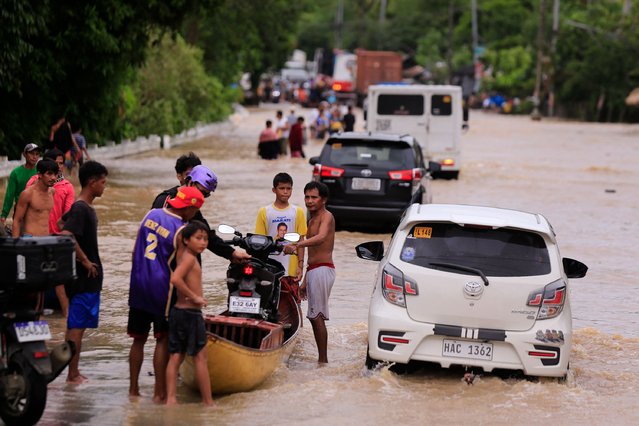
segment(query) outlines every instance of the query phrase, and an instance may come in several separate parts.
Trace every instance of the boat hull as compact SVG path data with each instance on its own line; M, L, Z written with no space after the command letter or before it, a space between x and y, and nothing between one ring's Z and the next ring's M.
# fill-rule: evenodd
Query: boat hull
M219 315L205 316L205 323L207 327L208 342L206 346L209 375L213 394L225 394L249 391L259 386L284 362L290 357L298 337L298 331L302 324L301 311L299 305L292 295L282 292L278 311L281 319L277 324L253 319L230 317L227 311ZM198 389L192 357L187 356L180 369L182 380L188 386L196 390Z

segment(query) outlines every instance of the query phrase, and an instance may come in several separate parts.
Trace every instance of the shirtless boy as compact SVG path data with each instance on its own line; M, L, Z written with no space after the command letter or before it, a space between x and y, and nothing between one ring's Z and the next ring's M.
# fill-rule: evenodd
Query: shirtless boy
M45 159L38 162L36 167L39 178L35 184L25 189L20 195L16 208L12 230L12 237L17 238L21 236L44 236L49 235L49 216L54 204L54 197L55 191L53 187L56 182L59 169L58 165L53 161Z
M176 394L178 371L186 353L194 358L195 373L202 399L203 404L212 405L211 389L207 363L207 354L205 348L207 341L206 333L201 308L207 306L207 301L203 298L202 283L202 269L196 257L208 247L208 227L201 222L193 221L182 230L180 236L184 245L178 256L177 266L171 277L171 283L177 290L177 302L171 310L169 317L169 350L170 356L166 372L167 397L166 404L172 405L177 403Z
M328 188L324 183L312 181L304 187L305 203L310 215L306 237L303 241L285 246L284 252L288 254L295 252L299 248L308 248L308 265L304 283L300 287L300 294L304 300L308 297L308 310L307 317L311 322L319 354L318 363L327 363L327 340L328 336L325 323L329 318L328 300L335 278L335 268L332 257L335 233L335 223L333 215L326 208L326 203L328 196Z

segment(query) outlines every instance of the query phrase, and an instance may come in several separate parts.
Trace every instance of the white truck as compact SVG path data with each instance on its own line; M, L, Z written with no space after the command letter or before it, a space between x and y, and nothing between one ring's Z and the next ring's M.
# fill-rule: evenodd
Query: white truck
M464 120L462 90L460 86L444 85L377 84L369 86L366 107L366 126L368 131L411 135L418 141L424 152L426 159L441 164L441 171L436 174L441 177L457 179L461 168L461 132L469 127Z

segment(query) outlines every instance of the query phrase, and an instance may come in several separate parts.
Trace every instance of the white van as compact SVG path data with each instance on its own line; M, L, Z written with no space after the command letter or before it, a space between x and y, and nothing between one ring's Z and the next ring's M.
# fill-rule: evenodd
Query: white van
M441 166L440 176L457 178L461 167L461 129L467 127L464 122L461 87L448 85L422 85L380 84L369 86L368 93L366 118L368 131L411 135L419 142L428 160L438 162Z

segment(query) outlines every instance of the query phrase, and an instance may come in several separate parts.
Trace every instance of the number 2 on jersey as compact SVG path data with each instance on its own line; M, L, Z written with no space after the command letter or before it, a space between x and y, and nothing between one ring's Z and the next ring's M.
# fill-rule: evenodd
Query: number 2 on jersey
M157 241L157 235L153 233L149 233L147 236L146 240L148 244L145 249L145 257L151 260L155 260L156 258L156 254L154 251L157 246L158 242Z

